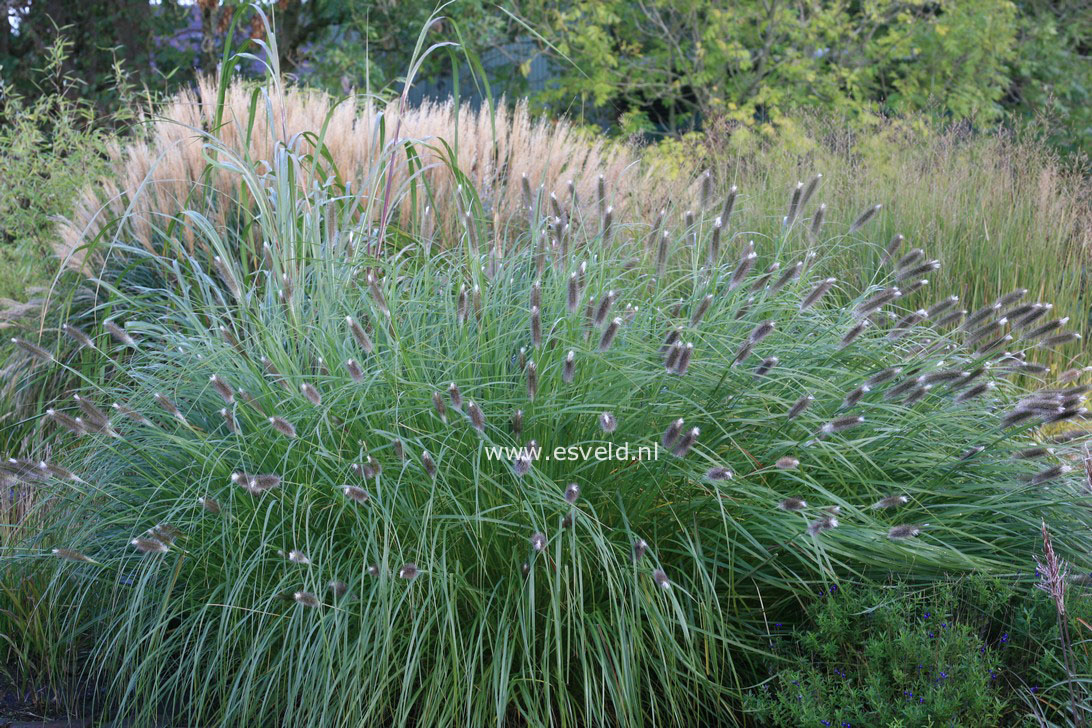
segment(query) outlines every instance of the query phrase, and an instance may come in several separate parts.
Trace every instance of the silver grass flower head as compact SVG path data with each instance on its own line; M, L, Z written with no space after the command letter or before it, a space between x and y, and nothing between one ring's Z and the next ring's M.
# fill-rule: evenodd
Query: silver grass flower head
M663 569L658 568L653 571L652 577L655 583L659 588L666 591L671 588L671 583Z
M160 393L155 393L152 398L166 411L177 418L182 419L181 413L172 400Z
M613 433L617 428L617 421L614 415L610 412L604 412L600 414L598 419L600 428L607 434Z
M414 563L410 562L403 565L400 569L398 574L399 578L407 580L414 580L418 574L418 566Z
M799 461L797 458L789 456L783 456L776 461L775 466L781 470L789 470L796 469L799 465Z
M891 528L888 532L888 538L892 540L903 540L915 537L919 535L921 531L921 527L913 525L898 525Z
M456 409L461 410L463 405L463 400L461 392L458 386L454 382L450 382L448 388L449 396L453 406Z
M218 255L213 258L214 264L234 298L238 299L242 299L242 290L232 272L230 266Z
M758 277L752 285L749 290L752 294L765 288L772 277L780 268L780 263L777 261L773 261L766 269L762 275Z
M328 588L335 598L343 598L348 592L348 586L345 582L338 580L331 580L328 584Z
M639 561L648 550L648 543L644 540L639 538L635 540L633 548L633 557L634 561Z
M484 432L485 424L485 418L482 410L474 401L468 400L466 408L468 416L473 427L480 432Z
M530 538L532 548L537 552L542 552L545 548L547 544L547 539L544 533L540 532L535 532Z
M293 594L293 599L300 605L310 608L317 608L321 606L321 600L313 593L305 591L298 591Z
M710 171L706 170L701 176L701 191L700 200L702 209L708 208L712 200L713 190L713 179Z
M706 473L706 478L712 482L728 480L733 478L733 473L729 468L718 466L709 469Z
M523 426L523 412L521 409L517 409L513 414L511 421L511 428L514 435L518 438L522 432Z
M1079 341L1082 339L1081 334L1076 332L1066 332L1064 333L1048 337L1039 341L1036 347L1047 349Z
M465 285L461 285L457 294L456 313L456 321L460 326L467 321L469 317L469 305Z
M908 497L904 495L894 495L892 496L887 496L872 504L871 508L875 510L891 509L908 503Z
M578 499L580 495L580 486L576 483L569 483L564 492L564 498L567 503L574 504Z
M367 572L369 576L373 577L377 577L379 574L379 567L374 564L367 566Z

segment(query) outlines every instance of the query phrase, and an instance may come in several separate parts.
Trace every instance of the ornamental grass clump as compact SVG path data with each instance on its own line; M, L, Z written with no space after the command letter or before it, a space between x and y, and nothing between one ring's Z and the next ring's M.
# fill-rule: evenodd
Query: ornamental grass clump
M80 355L109 373L41 417L63 428L46 467L16 458L0 466L8 478L33 482L51 516L0 578L15 584L29 575L48 585L37 604L70 640L66 647L85 657L73 674L112 717L138 725L723 724L769 642L768 624L795 610L802 597L847 576L886 576L892 570L924 582L951 571L1026 572L1044 521L1062 558L1086 568L1092 546L1092 514L1073 505L1088 496L1070 463L1080 454L1082 436L1057 437L1057 423L1085 419L1083 385L1040 382L1024 351L1065 335L1064 325L1029 338L1049 305L1015 293L962 327L929 313L956 306L942 294L932 307L902 306L896 266L875 269L863 290L829 275L823 238L797 259L780 254L795 225L808 229L816 209L823 209L822 233L860 233L884 213L816 208L823 189L819 181L794 192L780 237L741 232L747 226L746 198L735 190L721 203L701 184L699 198L645 219L625 216L626 191L604 178L544 177L543 190L527 185L515 220L489 209L484 192L430 141L451 181L435 187L405 168L423 141L392 144L361 187L288 138L257 162L208 135L204 155L218 178L247 200L220 226L195 208L166 211L161 246L116 242L97 252L126 258L142 285L110 286L110 319L81 329ZM460 223L430 231L444 239L425 245L419 225L384 223L396 208L427 217L419 198L460 213ZM45 350L32 377L71 366ZM201 234L196 246L173 223L183 220ZM889 261L906 257L901 240L887 251Z
M179 285L121 301L140 343L94 333L92 350L115 375L47 413L70 426L53 468L12 460L3 467L12 478L34 479L52 499L54 517L12 569L49 573L48 607L89 652L81 676L116 714L141 723L167 710L188 724L486 724L517 717L534 725L560 714L581 725L646 722L703 723L731 711L748 664L762 653L770 617L791 612L798 596L850 575L879 577L893 570L922 582L952 571L1025 572L1044 520L1053 527L1058 551L1079 564L1092 546L1092 516L1073 504L1087 496L1073 468L1081 438L1045 445L1049 422L1085 418L1083 385L1023 387L1011 379L1029 372L1021 348L1043 341L1025 334L984 352L973 336L986 324L1010 332L1016 293L969 327L938 327L925 310L909 312L881 293L894 285L895 269L877 271L872 287L854 293L792 261L775 261L778 241L724 236L719 259L709 263L712 224L670 231L666 250L642 247L649 225L616 218L609 247L601 220L570 225L566 246L545 240L552 219L535 218L530 228L491 229L466 198L482 242L510 235L504 257L465 234L438 253L383 259L329 244L359 230L308 226L338 212L339 199L315 196L283 227L261 218L266 265L215 276L181 247L167 255L130 250L144 265L176 271ZM295 294L282 297L284 270L290 270ZM844 335L866 318L871 323L848 343ZM609 444L623 457L587 454ZM774 261L793 275L773 279Z

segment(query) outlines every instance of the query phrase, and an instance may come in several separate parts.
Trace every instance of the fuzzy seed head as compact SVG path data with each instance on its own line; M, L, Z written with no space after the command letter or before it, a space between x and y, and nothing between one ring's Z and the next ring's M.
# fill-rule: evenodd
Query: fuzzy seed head
M218 501L211 497L199 497L198 502L200 506L213 515L221 513L221 507Z
M600 414L598 419L599 425L603 431L608 434L613 433L617 428L617 420L611 412L604 412Z
M803 510L807 508L807 504L803 499L792 497L788 497L779 502L777 507L781 510L793 512Z
M671 587L671 583L664 570L658 568L652 574L655 584L661 589L665 591L669 590Z
M367 491L359 486L349 485L343 485L341 489L344 496L355 503L362 504L368 501L370 497Z
M321 600L313 593L305 591L298 591L293 594L293 599L300 605L310 608L317 608L321 606Z
M268 420L273 429L283 436L289 439L294 439L297 435L296 429L292 423L282 417L276 416L272 416Z
M302 383L300 386L301 393L312 405L317 406L321 405L322 399L321 394L316 387L308 383Z
M130 543L135 549L144 554L162 554L169 551L169 546L164 542L154 538L137 537L131 540Z
M913 525L899 525L891 528L888 533L888 538L892 540L904 540L918 536L921 531L920 527Z
M875 510L882 510L894 508L908 503L908 497L904 495L894 495L885 497L874 503L871 508Z
M717 466L710 469L706 472L706 478L709 480L714 482L728 480L733 478L733 473L729 468Z
M790 456L785 456L778 459L774 465L779 469L784 470L789 470L796 469L799 465L799 460Z
M565 488L564 497L565 501L570 504L574 504L578 499L580 495L580 486L576 483L571 483Z

